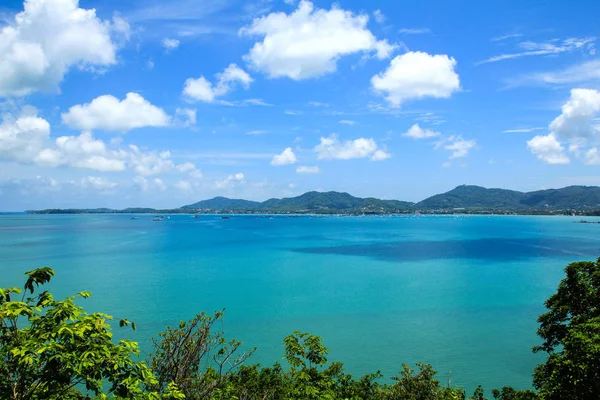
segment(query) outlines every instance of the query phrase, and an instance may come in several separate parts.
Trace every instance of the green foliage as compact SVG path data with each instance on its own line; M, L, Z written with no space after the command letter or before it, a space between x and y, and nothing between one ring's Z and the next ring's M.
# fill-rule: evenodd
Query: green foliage
M87 314L76 302L76 298L88 298L91 294L87 291L57 302L49 292L44 291L34 296L37 287L49 282L54 275L54 271L47 267L26 272L27 277L23 290L16 288L0 289L0 399L24 400L45 399L82 399L91 396L102 398L159 399L158 395L145 390L145 386L155 381L150 369L142 362L135 362L132 357L140 354L137 343L127 340L114 344L109 322L113 317L100 313ZM177 388L172 385L165 398L177 398ZM120 326L129 325L129 321L123 320Z
M187 322L182 320L177 328L167 327L167 330L159 334L159 340L153 340L155 351L151 358L151 368L156 378L156 383L150 386L153 391L163 394L169 392L169 385L174 383L184 396L189 399L209 399L221 389L232 372L245 362L254 350L244 352L240 350L242 343L234 340L228 341L224 338L224 332L212 329L216 323L222 320L224 312L220 311L211 316L204 313L199 314L193 319Z
M600 393L600 258L595 262L578 262L569 264L565 269L566 277L560 282L557 292L548 299L545 304L549 311L539 317L540 326L537 333L543 340L542 344L534 349L535 353L541 351L548 353L548 358L545 364L538 365L534 372L534 384L543 399L597 399Z

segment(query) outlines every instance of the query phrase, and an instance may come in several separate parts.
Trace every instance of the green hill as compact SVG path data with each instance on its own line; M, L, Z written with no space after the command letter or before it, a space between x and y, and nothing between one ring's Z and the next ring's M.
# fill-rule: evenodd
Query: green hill
M571 186L559 189L552 189L529 192L523 192L494 188L487 188L471 185L461 185L445 193L435 195L417 203L395 200L385 200L374 198L359 198L344 192L308 192L299 196L279 199L275 198L260 202L222 197L217 197L170 210L156 210L149 208L132 208L117 210L103 208L97 209L53 209L27 212L32 213L54 213L59 214L78 213L164 213L217 212L246 213L322 213L327 214L346 213L350 214L363 213L457 212L515 212L524 214L553 213L560 211L576 211L589 215L600 215L600 187L582 186Z
M216 197L211 199L201 201L188 205L181 207L181 209L217 210L255 210L259 209L261 203L257 202L240 199L231 199L224 197Z
M525 210L563 210L570 209L575 210L600 209L600 187L580 186L571 186L559 189L552 189L530 192L523 192L501 189L488 189L480 186L462 185L448 192L430 197L416 204L414 209L421 210L452 209L461 208L474 210L478 209Z
M249 201L219 197L213 199L202 201L182 207L182 209L198 210L237 211L292 212L345 212L349 211L364 212L393 212L410 210L413 203L394 200L383 200L372 198L358 198L347 193L333 192L321 192L311 191L296 197L278 199L274 198L261 203Z
M524 193L516 191L501 189L488 189L483 187L470 185L461 185L450 191L445 193L432 196L414 205L416 209L442 209L465 208L480 208L491 209L520 208L525 207L519 203L524 197Z

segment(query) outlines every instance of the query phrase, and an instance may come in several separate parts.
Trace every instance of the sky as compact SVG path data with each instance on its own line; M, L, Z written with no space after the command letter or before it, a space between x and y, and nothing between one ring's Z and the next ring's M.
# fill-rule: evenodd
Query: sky
M261 200L298 195L311 190L348 192L356 196L417 201L464 183L526 191L575 185L600 185L600 57L597 53L599 2L448 1L406 1L184 0L25 0L3 0L0 5L0 212L45 208L140 207L173 208L216 196Z

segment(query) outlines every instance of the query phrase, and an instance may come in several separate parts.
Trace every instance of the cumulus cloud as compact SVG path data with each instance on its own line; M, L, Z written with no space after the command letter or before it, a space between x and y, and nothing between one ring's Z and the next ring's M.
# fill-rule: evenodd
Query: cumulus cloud
M245 183L245 177L243 173L239 173L232 175L228 175L228 176L220 180L215 181L215 185L217 189L230 189L234 187L239 184Z
M201 170L196 167L193 163L189 162L184 162L184 163L176 165L176 169L181 172L183 173L187 173L190 177L195 179L199 179L203 177L203 174Z
M467 157L470 151L475 148L477 144L475 140L465 140L462 136L458 135L453 135L443 139L439 141L435 144L435 149L443 148L445 150L450 152L449 159L450 160ZM445 167L452 165L453 164L449 161L444 164Z
M596 118L600 111L600 91L591 89L572 89L570 97L562 107L562 113L549 124L549 133L545 135L538 135L528 141L527 145L531 152L541 160L550 164L568 164L570 160L566 153L563 144L567 144L571 153L580 158L585 164L596 164L597 156L597 151L596 147L586 149L586 147L597 145L600 141L600 126Z
M317 166L298 166L296 169L296 173L299 174L316 174L320 173L320 168Z
M184 125L184 126L188 126L195 125L197 121L197 111L196 109L184 108L177 108L176 110L176 114Z
M39 164L52 167L63 165L99 171L112 172L125 170L124 153L108 151L104 142L100 140L95 139L90 132L84 132L78 136L61 136L56 139L54 147L46 148L39 153L35 160Z
M29 162L41 151L49 137L50 133L50 124L44 119L34 116L23 116L16 119L8 117L0 124L0 158L25 162Z
M93 176L89 176L80 180L80 185L84 188L89 188L101 191L109 191L117 187L118 183L107 180L106 178Z
M290 147L288 147L280 154L274 156L271 162L271 165L276 166L281 166L285 165L294 164L298 161L296 156Z
M396 56L385 71L372 77L371 84L375 92L383 94L392 107L398 107L405 101L427 97L442 98L449 98L452 94L460 89L459 75L454 70L456 63L455 59L444 55L432 55L422 52L409 52L402 55Z
M223 72L216 74L216 82L214 85L203 76L196 79L192 78L187 79L184 84L183 95L187 98L192 101L214 102L217 97L223 96L231 91L236 84L241 84L246 90L253 80L249 74L235 64L230 64Z
M351 120L340 120L339 122L340 124L351 125L355 125L356 123L355 121Z
M3 121L0 125L0 159L29 164L34 164L46 167L55 167L64 166L106 172L120 172L130 168L140 177L167 173L172 171L184 174L191 178L198 179L202 177L202 172L193 163L187 162L180 164L174 164L169 151L144 151L132 144L125 148L120 148L121 140L111 140L109 145L100 139L96 139L90 131L83 131L80 135L61 136L53 140L50 137L50 124L42 118L32 115L24 114L17 118L5 115Z
M448 143L443 148L451 152L449 159L461 158L465 157L469 154L470 150L476 146L476 142L473 140L466 140L459 136L450 136L448 139Z
M407 137L414 139L422 139L435 137L440 136L440 133L432 130L421 128L418 124L414 124L409 128L407 132L401 135Z
M70 107L69 111L61 115L63 123L72 128L86 130L101 129L109 131L118 131L125 132L136 128L149 127L158 127L167 126L170 122L170 117L160 108L153 105L137 93L129 92L124 99L120 100L111 95L105 95L97 97L90 103Z
M378 40L366 27L370 16L363 14L356 14L342 9L335 5L329 10L316 8L310 1L302 0L295 11L289 14L282 12L276 12L254 19L252 23L239 31L240 35L261 37L262 41L256 42L244 59L255 69L263 72L272 78L286 77L296 80L318 77L335 71L337 67L337 62L342 56L359 53L372 54L381 59L388 58L396 47L385 40Z
M119 38L127 39L130 29L126 21L117 17L111 22L98 18L94 9L85 9L79 8L78 0L25 0L23 11L17 14L14 20L0 29L0 92L0 96L25 95L38 91L55 90L71 67L94 69L107 67L116 63L117 42Z
M557 137L568 141L569 143L579 145L585 145L591 142L598 142L600 139L600 125L593 121L595 117L600 111L600 93L598 90L586 89L572 89L570 98L562 107L562 113L550 123L549 129Z
M547 135L537 135L527 142L527 146L532 153L537 156L537 158L549 164L570 164L570 158L565 153L564 147L560 143L552 133Z
M163 48L167 51L173 50L177 48L179 46L180 42L180 41L176 39L166 38L166 37L162 39L161 44Z
M333 134L328 137L321 137L320 142L314 149L317 154L317 159L341 159L345 160L349 159L370 157L374 161L383 160L391 156L386 152L380 149L373 138L361 138L353 140L344 141L340 141L337 134Z

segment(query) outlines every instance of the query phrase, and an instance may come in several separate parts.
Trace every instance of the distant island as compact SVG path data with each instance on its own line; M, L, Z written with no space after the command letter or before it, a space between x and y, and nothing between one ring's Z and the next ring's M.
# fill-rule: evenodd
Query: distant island
M356 215L379 214L408 214L412 213L435 214L478 214L575 215L600 216L600 187L590 186L571 186L559 189L552 189L529 192L522 192L503 189L487 188L470 185L462 185L445 193L435 195L416 203L396 200L385 200L374 198L358 198L347 193L335 192L308 192L296 197L278 199L274 198L261 202L221 197L201 201L174 209L130 208L119 210L105 208L89 209L51 209L26 211L31 214L57 214L142 213L161 214L172 213L195 214L333 214Z

